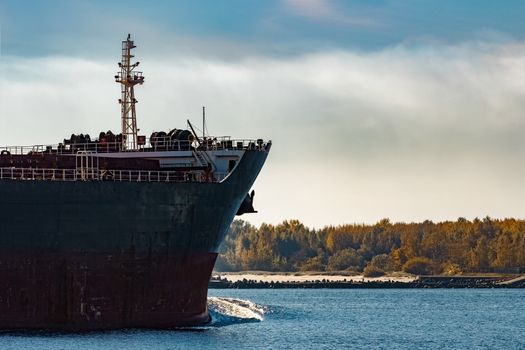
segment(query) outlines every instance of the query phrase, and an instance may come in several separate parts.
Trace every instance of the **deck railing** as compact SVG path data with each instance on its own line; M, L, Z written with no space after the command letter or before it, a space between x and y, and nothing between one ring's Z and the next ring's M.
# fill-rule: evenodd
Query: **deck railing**
M4 167L0 169L0 180L47 181L105 181L128 182L221 182L229 174L221 173L206 174L203 172L160 171L140 170L106 170L88 169L60 169L38 168L26 168Z
M103 153L126 152L179 151L202 150L265 150L270 142L265 142L260 139L256 140L244 139L233 140L227 137L208 138L199 142L195 141L191 142L178 140L172 140L168 137L159 137L152 139L147 139L145 145L140 145L136 150L123 150L121 142L98 142L58 144L52 145L12 146L6 146L0 147L0 154L24 155L31 154L75 154L82 151L89 152Z

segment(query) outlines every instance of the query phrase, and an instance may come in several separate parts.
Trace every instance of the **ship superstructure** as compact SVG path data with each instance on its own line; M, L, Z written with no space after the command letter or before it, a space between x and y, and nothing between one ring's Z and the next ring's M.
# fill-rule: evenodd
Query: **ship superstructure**
M248 194L270 150L271 142L198 135L188 120L188 128L154 132L148 137L138 134L135 106L136 102L134 87L145 82L142 73L137 71L138 62L132 63L134 44L129 35L122 43L122 59L115 80L121 84L121 109L122 129L120 133L102 132L95 139L86 134L74 135L54 145L0 147L0 281L0 328L31 328L85 330L130 327L165 328L206 323L209 317L206 308L207 284L221 243L234 216L253 211L253 192Z

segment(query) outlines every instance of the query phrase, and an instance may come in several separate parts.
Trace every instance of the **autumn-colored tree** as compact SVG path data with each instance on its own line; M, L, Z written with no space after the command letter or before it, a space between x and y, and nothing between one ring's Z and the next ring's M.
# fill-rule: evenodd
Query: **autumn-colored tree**
M364 268L363 273L364 277L379 277L384 275L385 273L385 271L375 266L371 265L368 265Z
M220 271L252 270L259 269L274 271L294 271L343 270L348 269L362 271L365 266L372 266L385 271L394 270L423 268L416 272L435 273L444 273L502 271L514 272L521 270L525 271L525 220L508 219L500 220L487 217L470 221L464 218L436 223L427 220L421 223L392 223L386 218L373 225L360 224L336 226L329 226L319 229L310 229L297 220L289 220L277 225L263 224L258 228L246 222L239 220L234 221L221 247L216 267Z
M430 259L423 257L415 257L408 260L403 266L403 271L414 274L419 275L427 275L432 273L432 262Z

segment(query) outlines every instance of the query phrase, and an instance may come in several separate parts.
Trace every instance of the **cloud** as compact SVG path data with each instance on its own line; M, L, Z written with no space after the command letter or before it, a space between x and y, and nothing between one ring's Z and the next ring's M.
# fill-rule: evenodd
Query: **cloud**
M307 18L317 21L335 24L338 25L353 26L362 27L377 26L378 24L376 20L370 17L361 15L361 16L350 14L347 11L343 12L340 8L336 7L332 0L284 0L288 8L294 13Z
M330 16L334 14L334 10L330 1L324 0L286 0L286 3L292 8L302 15L314 17L319 16Z
M453 219L459 216L522 216L521 208L525 207L525 189L522 185L524 166L525 101L524 42L471 42L450 46L445 45L410 47L402 45L368 53L341 50L281 58L256 55L236 61L189 55L184 57L168 54L163 57L139 58L147 83L137 88L139 126L145 135L154 130L184 127L187 117L198 122L202 105L207 105L208 129L216 135L272 139L274 146L266 166L256 184L256 207L261 213L247 218L255 223L266 221L274 222L293 217L315 226L348 222L371 222L387 216L394 220ZM1 144L54 143L74 132L97 134L100 130L119 129L118 87L114 82L115 60L92 61L66 57L24 58L3 56L0 60L0 133Z

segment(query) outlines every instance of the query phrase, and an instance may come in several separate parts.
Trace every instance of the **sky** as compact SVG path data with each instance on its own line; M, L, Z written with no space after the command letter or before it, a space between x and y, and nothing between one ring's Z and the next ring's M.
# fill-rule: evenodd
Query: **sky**
M272 139L273 146L265 167L254 185L256 214L241 216L256 225L297 219L312 227L350 223L373 223L388 217L391 221L454 220L460 217L525 217L525 1L451 0L298 0L104 1L30 1L0 0L0 124L0 145L57 143L72 133L98 134L102 130L120 128L119 87L114 81L122 41L130 32L138 48L134 51L146 78L145 84L136 89L138 123L141 133L185 127L187 118L199 124L202 105L207 107L207 127L211 134L253 139Z

